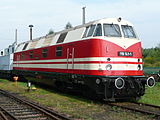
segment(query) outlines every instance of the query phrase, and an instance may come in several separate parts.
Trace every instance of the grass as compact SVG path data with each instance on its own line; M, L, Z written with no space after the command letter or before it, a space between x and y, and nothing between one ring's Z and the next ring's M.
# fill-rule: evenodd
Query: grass
M152 88L150 88L146 87L146 91L144 96L142 96L142 98L138 101L140 102L150 104L156 105L160 106L160 83L156 83L156 85Z
M37 90L29 92L27 92L27 84L22 82L18 82L16 87L15 84L13 82L5 80L0 79L0 89L2 89L14 92L19 93L19 95L24 96L32 100L48 107L55 110L68 115L69 116L77 120L81 119L84 120L99 120L103 119L108 120L144 120L144 119L148 120L152 120L152 117L137 113L133 113L129 111L125 111L125 110L112 107L109 106L107 107L104 105L100 103L96 103L90 100L80 97L79 97L76 95L70 95L61 93L48 89L37 88ZM160 90L160 83L159 85L157 84L155 88L147 89L146 93L148 93L142 98L141 102L146 102L143 100L150 99L151 99L151 97L148 97L152 94L158 94L159 93L153 90L158 90L158 87ZM158 97L154 97L156 98L152 100L157 102L158 105ZM153 97L155 95L151 96Z

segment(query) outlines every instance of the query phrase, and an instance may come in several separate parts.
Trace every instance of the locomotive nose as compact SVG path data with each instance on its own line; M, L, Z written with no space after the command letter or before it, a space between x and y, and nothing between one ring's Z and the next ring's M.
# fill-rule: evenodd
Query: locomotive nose
M155 84L155 80L153 76L152 76L148 78L146 82L147 86L149 87L153 87Z
M115 81L115 87L118 89L122 89L124 87L125 83L124 79L120 78L117 78Z

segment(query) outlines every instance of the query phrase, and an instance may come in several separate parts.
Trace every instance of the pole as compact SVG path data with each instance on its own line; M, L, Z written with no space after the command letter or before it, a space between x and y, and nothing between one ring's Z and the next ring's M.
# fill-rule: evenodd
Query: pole
M82 21L83 19L82 24L85 24L85 11L86 7L81 8L83 9L83 13L82 18L83 16Z

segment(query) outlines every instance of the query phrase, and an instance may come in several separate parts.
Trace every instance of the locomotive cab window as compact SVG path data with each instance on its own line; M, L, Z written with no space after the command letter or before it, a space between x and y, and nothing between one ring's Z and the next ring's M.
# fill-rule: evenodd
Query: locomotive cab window
M121 37L121 33L120 30L119 25L115 24L104 24L103 26L104 32L104 36L113 37Z
M93 36L102 36L102 29L101 24L98 24L96 27L95 31Z
M92 36L95 29L95 26L97 25L91 25L88 33L87 36L88 37Z
M124 36L124 37L129 38L136 38L136 35L132 27L133 26L123 25L122 24L122 29Z
M48 56L48 49L43 49L42 52L42 57L45 58Z
M62 56L62 48L63 47L59 46L57 47L56 48L56 57L58 57Z
M82 38L86 38L87 37L88 29L89 31L89 26L87 27L86 28Z

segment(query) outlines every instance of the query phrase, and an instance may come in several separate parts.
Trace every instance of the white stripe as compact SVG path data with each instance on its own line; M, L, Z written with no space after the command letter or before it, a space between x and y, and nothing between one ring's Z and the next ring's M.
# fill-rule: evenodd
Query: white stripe
M14 61L14 63L32 63L47 62L67 62L67 59L52 59L50 60L36 60L22 61ZM90 57L88 58L74 58L74 61L77 62L92 61L101 61L99 62L103 61L107 61L108 58L106 57ZM138 58L120 58L110 57L111 60L109 61L114 62L138 62ZM72 61L71 57L68 61L71 62L72 62ZM140 59L140 62L142 62L142 59Z
M15 64L12 66L16 67L29 68L42 68L57 69L67 69L67 64ZM106 65L108 64L100 64L102 65L98 64L74 64L74 69L89 70L97 70L101 69L102 70L106 70ZM112 70L137 70L138 64L111 64L112 66ZM68 69L72 69L72 64L69 64L68 67ZM142 68L142 63L141 66Z

